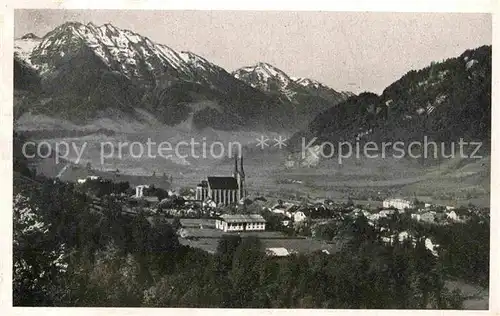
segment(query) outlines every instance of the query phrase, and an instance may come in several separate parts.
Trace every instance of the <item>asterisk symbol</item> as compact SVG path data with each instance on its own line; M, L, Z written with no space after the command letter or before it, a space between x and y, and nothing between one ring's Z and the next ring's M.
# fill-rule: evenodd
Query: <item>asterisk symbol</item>
M274 138L274 142L275 140L276 144L274 144L274 147L279 147L279 149L282 149L282 147L286 147L287 146L285 142L287 139L282 137L280 134L278 138Z
M257 142L257 147L261 147L261 149L263 149L268 146L267 141L269 141L269 138L268 138L263 135L261 135L260 138L256 138Z

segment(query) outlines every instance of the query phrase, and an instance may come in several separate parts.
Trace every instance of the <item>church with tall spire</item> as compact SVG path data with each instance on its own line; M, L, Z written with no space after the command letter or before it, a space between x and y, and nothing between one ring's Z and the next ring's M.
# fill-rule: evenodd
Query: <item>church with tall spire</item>
M234 169L232 177L218 176L210 176L197 185L196 190L196 199L201 201L210 200L214 201L218 205L228 205L238 203L246 197L245 176L243 165L243 156L240 157L240 164L238 167L238 157L235 156L234 161Z

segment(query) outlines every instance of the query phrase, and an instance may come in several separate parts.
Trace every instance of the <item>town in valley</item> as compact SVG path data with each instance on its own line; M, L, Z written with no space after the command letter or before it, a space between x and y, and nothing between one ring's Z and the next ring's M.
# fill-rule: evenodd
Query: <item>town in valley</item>
M14 68L13 194L13 305L19 306L386 309L489 309L490 261L491 77L491 14L340 12L263 12L47 10L24 9L15 11Z

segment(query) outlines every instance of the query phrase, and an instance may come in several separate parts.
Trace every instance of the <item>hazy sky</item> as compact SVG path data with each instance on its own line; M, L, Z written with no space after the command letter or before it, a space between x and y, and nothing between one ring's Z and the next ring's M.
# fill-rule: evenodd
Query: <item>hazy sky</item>
M16 10L15 15L15 36L19 37L29 32L42 36L65 21L93 22L98 25L110 23L120 28L128 29L177 50L187 50L198 54L230 71L262 61L270 63L292 76L316 79L337 90L382 92L384 88L410 70L425 67L432 61L438 61L461 54L464 50L491 43L491 15L466 13L399 13L313 12L243 11L133 11L77 10Z

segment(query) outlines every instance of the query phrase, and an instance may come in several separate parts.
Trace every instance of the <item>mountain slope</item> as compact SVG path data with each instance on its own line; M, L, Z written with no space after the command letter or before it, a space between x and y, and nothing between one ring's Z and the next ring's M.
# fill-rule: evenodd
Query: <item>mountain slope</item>
M33 102L22 110L38 112L79 122L106 115L108 109L117 109L121 113L133 115L133 108L143 108L159 118L166 124L178 124L194 114L194 124L200 127L210 126L221 129L250 128L259 127L285 129L296 126L324 108L325 104L332 105L339 100L311 99L311 95L307 93L300 99L296 98L292 100L279 94L267 93L248 84L200 56L190 52L179 52L131 31L120 29L110 24L99 26L90 23L86 25L75 22L66 22L48 33L41 39L29 34L15 41L15 56L35 69L41 79L41 91L38 102ZM193 112L188 104L207 100L215 102L218 106ZM301 86L292 82L294 89Z
M232 73L234 77L244 82L253 87L262 91L268 95L275 96L281 100L292 104L291 109L295 115L299 116L308 121L316 115L326 109L346 99L353 94L349 93L340 93L314 80L306 78L295 78L291 77L278 68L268 63L260 62L255 65L244 67L236 70Z
M459 56L439 63L433 63L429 66L418 71L412 70L386 88L380 96L370 93L363 93L358 96L354 96L320 114L302 131L294 135L291 141L297 149L303 137L310 141L314 136L318 138L317 143L324 141L336 142L345 140L353 142L358 139L362 142L371 141L386 142L420 140L425 136L430 140L445 142L458 142L460 138L470 141L483 141L483 148L489 148L491 125L491 46L483 46L473 50L468 50Z
M41 40L42 39L32 33L28 33L19 39L14 40L14 56L21 60L32 67L36 67L31 63L31 55L34 48L40 44Z
M348 97L353 95L352 93L338 92L331 88L315 80L307 78L297 78L291 77L281 70L268 63L260 62L252 66L243 67L234 71L233 76L245 82L255 88L271 94L279 94L291 101L298 103L301 97L308 95L311 96L316 96L332 102L339 102L344 100Z
M285 93L292 80L291 80L289 76L281 70L267 63L260 62L255 65L241 68L233 72L233 76L249 84L253 87L268 92L281 92Z

